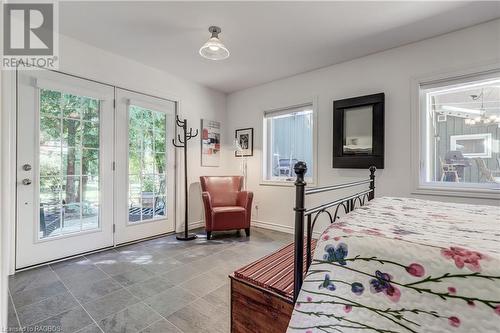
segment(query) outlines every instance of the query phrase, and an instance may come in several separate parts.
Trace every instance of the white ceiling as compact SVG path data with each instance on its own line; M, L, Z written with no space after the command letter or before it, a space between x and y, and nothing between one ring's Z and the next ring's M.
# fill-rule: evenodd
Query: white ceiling
M266 2L100 2L60 2L60 32L100 48L101 48L224 92L231 92L307 71L341 62L452 31L500 17L500 2ZM198 54L198 48L210 37L207 28L211 25L219 25L222 29L221 38L232 54L229 59L216 62L201 58Z

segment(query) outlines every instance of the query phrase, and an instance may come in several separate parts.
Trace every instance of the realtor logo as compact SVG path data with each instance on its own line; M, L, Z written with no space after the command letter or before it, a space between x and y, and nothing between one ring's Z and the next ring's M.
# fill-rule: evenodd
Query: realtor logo
M3 48L3 56L2 63L3 69L27 68L32 69L37 67L55 69L57 63L56 48L57 44L56 31L56 3L25 3L12 2L3 4L3 29L4 33L3 38L4 43Z

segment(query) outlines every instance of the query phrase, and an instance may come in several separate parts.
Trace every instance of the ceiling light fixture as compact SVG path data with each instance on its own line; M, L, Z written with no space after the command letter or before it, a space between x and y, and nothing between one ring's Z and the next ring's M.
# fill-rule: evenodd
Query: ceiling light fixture
M222 60L228 58L230 54L228 50L221 41L218 36L221 32L221 28L216 26L212 26L208 29L211 34L210 39L200 48L199 53L204 58L212 60Z

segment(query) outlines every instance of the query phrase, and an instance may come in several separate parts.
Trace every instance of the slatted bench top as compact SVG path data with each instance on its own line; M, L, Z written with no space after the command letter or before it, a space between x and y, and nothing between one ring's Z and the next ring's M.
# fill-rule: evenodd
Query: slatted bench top
M294 265L294 243L292 242L284 247L266 256L235 271L234 276L249 283L271 291L291 300L293 299ZM311 243L312 257L316 245L316 241L314 238ZM306 268L306 252L304 248L304 265Z

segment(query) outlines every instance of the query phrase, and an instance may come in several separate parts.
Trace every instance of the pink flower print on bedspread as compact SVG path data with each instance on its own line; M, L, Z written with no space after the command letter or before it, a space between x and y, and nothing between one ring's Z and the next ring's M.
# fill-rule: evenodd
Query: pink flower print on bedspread
M456 267L461 269L465 267L474 272L480 272L481 270L480 264L480 260L487 258L482 254L476 251L469 250L459 247L455 247L453 246L448 249L442 249L441 253L443 257L454 260Z
M406 271L411 275L417 277L421 277L425 275L425 270L423 266L419 264L415 263L413 263L406 267Z

